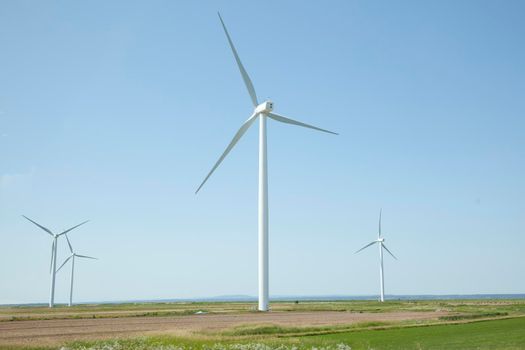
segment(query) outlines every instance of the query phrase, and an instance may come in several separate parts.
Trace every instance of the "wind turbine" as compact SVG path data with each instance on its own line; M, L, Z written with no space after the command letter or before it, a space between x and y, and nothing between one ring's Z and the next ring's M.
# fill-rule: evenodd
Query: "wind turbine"
M328 133L338 135L336 133L307 124L273 113L273 102L268 100L259 104L254 87L244 67L241 62L236 50L220 14L218 13L221 23L240 72L251 99L254 109L251 115L242 125L218 160L198 188L195 193L199 191L219 165L254 122L259 118L259 172L258 195L258 273L259 291L258 310L263 311L267 311L269 307L268 264L268 188L267 165L267 148L266 123L268 118L284 123L300 126Z
M74 251L72 246L67 235L68 234L65 235L71 254L62 264L57 270L58 273L62 267L70 260L72 261L71 266L70 288L70 295L69 302L68 306L72 306L73 285L74 277L75 258L78 257L78 258L93 259L97 260L99 259L93 257L77 254Z
M356 254L364 249L377 243L379 244L380 266L380 301L384 303L384 280L383 259L383 249L385 249L393 258L397 260L397 258L389 250L384 243L385 239L381 235L381 218L382 210L380 210L379 221L378 239L373 241L354 253Z
M34 224L43 230L47 233L52 236L53 240L52 242L51 259L50 267L51 281L50 292L49 307L54 307L55 282L56 272L57 247L57 245L59 236L61 236L66 234L76 228L88 222L89 220L81 223L73 227L58 234L53 233L52 231L23 215L22 216L26 219Z

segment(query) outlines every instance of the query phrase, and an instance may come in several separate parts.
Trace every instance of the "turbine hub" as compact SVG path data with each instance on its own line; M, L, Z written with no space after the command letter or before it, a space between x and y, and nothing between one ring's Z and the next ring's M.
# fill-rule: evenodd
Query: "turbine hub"
M273 102L269 100L258 105L255 109L255 113L259 114L260 113L265 114L270 113L273 109Z
M378 242L384 242L385 240L385 238L380 238L379 237Z

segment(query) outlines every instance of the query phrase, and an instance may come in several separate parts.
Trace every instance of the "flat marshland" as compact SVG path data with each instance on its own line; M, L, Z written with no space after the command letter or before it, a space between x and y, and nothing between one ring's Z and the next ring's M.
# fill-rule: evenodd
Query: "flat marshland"
M307 349L328 350L373 349L525 349L525 300L485 300L472 300L387 301L383 303L373 301L287 302L272 302L272 312L262 313L254 311L255 303L227 302L153 303L81 305L72 307L60 306L55 308L22 306L12 307L0 307L0 349L81 349L122 350L126 349L199 350L282 350Z

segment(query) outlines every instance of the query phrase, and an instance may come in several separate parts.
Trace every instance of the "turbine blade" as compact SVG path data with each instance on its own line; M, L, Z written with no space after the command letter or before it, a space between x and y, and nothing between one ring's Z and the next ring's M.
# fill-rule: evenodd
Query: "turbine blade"
M66 234L76 228L80 226L85 224L86 223L90 221L88 220L86 221L85 221L69 229L64 231L57 236L60 236Z
M337 133L320 128L304 123L291 119L288 118L274 113L269 113L268 116L273 119L277 121L289 124L296 125L328 133L336 135L338 135L338 133Z
M374 241L366 245L354 253L355 254L356 254L361 251L374 244L378 242L376 241Z
M257 114L253 114L249 119L244 122L244 123L237 132L228 146L205 178L196 191L195 193L196 195L212 174L235 145L257 118Z
M91 259L98 260L98 258L88 256L76 254L74 255L77 257Z
M73 250L72 246L66 233L65 235L66 239L71 253L74 253Z
M379 225L378 238L381 238L381 223L382 211L382 207L380 210L379 221Z
M384 243L383 242L382 246L394 259L398 260L397 257L394 256L392 252L390 252L390 250L386 247Z
M37 226L52 236L54 236L52 232L50 230L43 226L30 219L24 215L22 215L23 217Z
M56 272L58 273L63 266L74 256L72 255L70 255L61 265L57 270Z
M256 93L254 89L253 85L240 59L238 55L234 45L231 39L220 13L218 13L221 23L228 40L229 44L231 48L237 64L243 79L251 98L253 105L256 106L258 105Z
M51 274L52 272L53 260L54 256L55 246L55 240L53 240L52 244L51 255L50 266L49 270Z

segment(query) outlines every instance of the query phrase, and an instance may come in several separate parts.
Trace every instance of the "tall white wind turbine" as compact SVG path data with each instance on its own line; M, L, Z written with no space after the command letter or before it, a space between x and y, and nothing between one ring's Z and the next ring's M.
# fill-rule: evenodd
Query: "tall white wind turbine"
M71 266L70 287L70 294L68 306L72 306L73 287L74 275L75 262L75 258L81 258L98 260L97 258L78 254L74 251L70 241L67 235L68 234L65 235L68 245L71 254L61 265L57 270L58 273L66 263L70 260L71 260Z
M258 205L258 255L259 295L258 310L263 311L267 311L269 307L268 264L268 189L267 166L267 151L266 122L268 118L284 123L300 126L328 133L338 135L336 133L310 125L273 113L273 102L268 100L259 104L254 87L239 57L220 14L218 14L223 28L238 67L251 99L254 108L253 112L236 133L226 149L212 168L198 188L196 194L239 140L256 120L259 118L259 166Z
M89 220L81 223L73 227L58 234L53 233L52 231L23 215L23 217L37 226L43 230L47 233L52 236L53 240L52 243L51 256L50 271L51 279L50 284L50 288L49 307L54 307L55 282L56 274L57 245L59 237L66 234L76 228L88 222Z
M393 258L397 260L397 259L389 250L384 243L385 239L381 236L381 218L382 210L380 210L379 221L378 239L373 241L354 253L356 254L364 249L377 243L379 244L380 266L380 301L384 303L384 278L383 257L383 249L385 249Z

